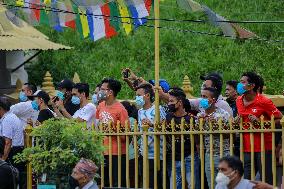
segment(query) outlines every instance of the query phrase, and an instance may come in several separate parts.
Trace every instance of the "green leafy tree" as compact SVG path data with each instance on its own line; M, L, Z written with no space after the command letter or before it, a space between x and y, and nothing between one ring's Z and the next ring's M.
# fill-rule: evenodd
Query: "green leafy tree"
M41 126L34 128L31 134L35 139L35 146L25 148L22 153L17 155L15 158L17 162L24 162L28 161L32 164L33 171L39 175L45 173L56 176L59 181L61 176L66 176L71 173L72 169L79 160L81 158L85 158L90 159L99 165L103 162L103 137L100 133L93 131L86 130L86 124L75 120L63 119L51 119L44 122Z

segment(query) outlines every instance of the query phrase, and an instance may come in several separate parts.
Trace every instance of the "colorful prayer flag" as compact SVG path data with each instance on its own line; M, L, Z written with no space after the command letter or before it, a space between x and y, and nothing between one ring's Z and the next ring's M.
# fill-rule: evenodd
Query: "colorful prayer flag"
M121 17L122 23L122 25L127 35L132 31L131 23L131 19L129 18L130 16L127 8L123 0L117 0L117 2L119 6L119 11L122 18Z
M90 33L89 29L88 22L86 14L86 10L83 10L83 7L79 7L78 9L80 14L80 17L82 28L83 37L85 38L88 37L89 33Z
M110 25L114 27L115 29L115 31L119 31L120 29L120 25L121 19L119 17L119 12L118 7L116 2L109 2L110 14L111 18L110 16Z
M103 17L105 28L105 34L107 39L111 37L116 35L117 33L114 27L111 26L110 21L111 11L109 6L107 2L106 4L104 4L101 8L102 15L106 15Z

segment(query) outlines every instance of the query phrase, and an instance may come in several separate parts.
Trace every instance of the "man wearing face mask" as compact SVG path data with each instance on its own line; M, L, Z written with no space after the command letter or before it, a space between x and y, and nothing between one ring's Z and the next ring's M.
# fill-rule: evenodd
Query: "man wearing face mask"
M37 121L35 124L35 126L37 126L47 120L55 117L56 114L52 111L50 110L48 106L48 101L49 103L50 99L49 95L45 91L39 90L37 91L36 91L32 97L35 99L32 102L32 106L34 110L39 111L39 112L38 116ZM33 122L30 118L27 123L33 126Z
M243 179L242 177L244 173L243 163L235 156L226 156L228 157L223 157L219 162L218 169L219 171L216 177L216 181L217 185L216 185L215 189L254 189L255 184L246 179Z
M169 112L166 116L167 127L167 131L172 132L171 123L173 119L176 125L175 131L180 131L181 120L184 118L185 124L190 124L190 120L193 119L193 115L188 113L191 109L189 101L186 99L186 95L182 89L176 87L169 90L169 101L168 106ZM188 188L191 188L191 161L194 161L194 167L195 189L200 189L200 184L199 179L200 181L199 173L200 175L199 164L199 158L195 147L194 152L194 160L191 159L191 143L189 135L184 135L184 158L186 174L186 179ZM181 147L182 143L180 137L176 135L175 144L175 155L174 153L175 158L176 178L176 185L177 189L182 189L181 156ZM170 135L167 138L167 153L168 165L167 167L168 173L171 177L172 171L172 139ZM170 179L170 186L172 189L172 178ZM189 128L185 127L184 130L189 130Z
M249 128L251 122L254 126L254 128L260 128L260 118L262 114L265 120L271 120L271 117L273 114L276 126L280 124L280 119L282 118L282 114L275 106L270 99L261 94L257 92L262 83L260 77L256 73L252 72L247 72L243 74L237 87L237 91L241 96L238 97L236 102L239 116L243 119L243 129L245 130ZM272 184L273 179L272 168L272 133L264 133L265 147L265 178L267 183ZM251 174L251 148L250 133L244 133L243 139L244 143L244 178L249 179ZM254 133L254 148L255 168L255 172L262 173L261 168L261 133Z
M223 82L223 80L219 73L211 73L205 76L201 76L200 79L204 81L201 87L201 91L204 88L215 88L217 92L218 97L216 100L216 104L215 102L216 107L222 108L223 109L231 115L229 116L233 116L233 112L231 108L228 103L224 100L221 94ZM196 98L198 99L189 99L191 105L191 109L199 112L204 110L199 106L201 98ZM168 102L169 95L161 90L159 90L159 95L161 99L167 102Z
M142 84L137 87L136 94L136 98L135 100L136 104L140 109L138 111L138 126L141 132L143 130L143 126L147 125L149 126L148 131L153 133L154 129L155 117L155 105L153 105L154 99L154 92L153 87L149 84ZM154 187L154 137L152 136L148 136L148 151L149 173L149 187L152 188ZM142 171L143 165L143 152L143 139L141 139L141 142L139 151L141 156L139 158L140 168ZM161 106L159 107L160 111L160 118L161 122L165 120L166 116L165 109ZM162 188L162 168L158 173L158 188ZM162 147L163 141L161 136L160 141L160 157L161 163L162 165L163 155L163 145Z
M65 107L63 105L59 100L56 105L57 105L58 109L55 109L55 112L60 115L58 116L63 116L70 119L74 118L81 122L86 122L87 126L87 130L88 128L90 130L94 122L94 117L96 112L96 108L93 104L88 102L89 92L89 85L85 83L76 83L72 90L72 95L71 102L75 105L79 105L80 109L75 112L73 116L69 114Z
M21 121L22 128L24 128L27 126L27 122L30 118L34 123L37 119L39 111L33 109L32 105L31 96L35 93L37 89L35 85L29 83L25 83L22 88L22 90L20 93L19 98L20 102L16 104L11 106L10 111L10 112L15 114Z
M222 119L222 123L223 127L229 127L229 120L230 116L229 113L222 109L218 107L216 107L216 99L217 101L219 95L215 88L205 88L201 91L201 95L200 106L204 110L197 114L196 127L199 128L199 119L202 118L204 119L204 123L203 126L204 130L208 130L209 132L210 126L210 122L211 122L214 130L219 129L219 127L218 123L219 119ZM229 150L229 140L228 138L224 136L223 144L220 143L220 136L218 135L213 135L213 148L214 170L214 175L216 175L218 171L217 168L220 157L220 147L222 144L223 148L223 154L224 156L229 155L230 151ZM210 136L211 135L208 134L204 135L205 157L205 171L207 179L209 186L211 185L211 180L215 178L211 178L210 155Z
M238 81L232 80L228 81L227 80L226 85L225 94L227 98L226 100L232 109L233 113L233 117L236 117L238 112L237 113L236 100L238 96L237 89L237 87Z
M110 78L106 78L101 82L102 84L99 91L98 95L103 101L98 105L96 115L96 119L98 119L100 125L101 123L105 131L117 132L117 124L119 120L121 129L125 128L126 125L129 129L129 120L127 111L124 107L116 98L121 89L121 83L114 79ZM104 146L108 149L104 152L105 158L105 165L104 169L105 177L105 185L109 187L109 172L108 174L109 166L109 144L111 141L112 147L111 151L112 157L112 170L113 186L118 186L118 163L119 158L118 153L118 145L117 136L113 136L109 142L109 137L105 137L104 142ZM121 145L121 165L122 169L121 172L121 186L126 186L126 169L125 171L126 163L126 145L126 141L124 136L120 137ZM111 128L108 127L111 126Z
M10 163L19 170L19 176L20 182L19 180L20 189L23 188L24 179L25 163L15 163L13 159L14 156L23 151L24 147L24 137L23 130L20 119L14 114L10 112L10 108L11 104L9 100L8 99L4 97L0 97L0 136L4 137L5 141L4 153L2 154L1 159Z
M67 79L64 79L59 83L57 87L58 89L57 93L56 91L56 95L52 100L53 104L53 108L56 103L59 104L63 104L64 106L64 107L69 114L73 116L76 111L80 108L80 105L78 104L73 104L71 98L72 100L72 91L74 84L71 80ZM56 102L59 101L61 102Z
M99 189L95 181L94 182L94 178L98 169L98 168L93 161L86 159L82 158L76 165L72 172L71 177L70 175L69 181L70 189Z

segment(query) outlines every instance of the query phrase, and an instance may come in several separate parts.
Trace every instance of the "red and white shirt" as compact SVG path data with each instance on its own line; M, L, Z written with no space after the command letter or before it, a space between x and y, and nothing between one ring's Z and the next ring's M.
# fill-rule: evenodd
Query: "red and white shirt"
M243 95L238 97L236 101L237 108L239 116L243 118L243 123L250 122L249 118L248 117L250 114L255 116L258 118L260 118L262 114L264 116L264 120L270 120L272 115L276 117L278 117L282 115L281 113L276 107L270 99L261 94L257 94L253 102L247 106L244 106L243 99ZM254 136L254 151L256 152L260 152L261 150L261 134L259 133L255 133ZM266 133L264 134L265 146L265 150L268 151L272 149L272 134L270 133ZM244 133L244 152L251 152L250 139L250 133ZM243 129L248 129L249 125L245 125L244 124Z

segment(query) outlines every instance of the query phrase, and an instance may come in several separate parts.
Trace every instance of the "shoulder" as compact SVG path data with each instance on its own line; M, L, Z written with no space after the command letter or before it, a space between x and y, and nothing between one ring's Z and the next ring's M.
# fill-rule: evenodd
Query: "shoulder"
M86 104L83 108L84 109L88 109L88 110L92 109L96 109L95 105L91 103Z

